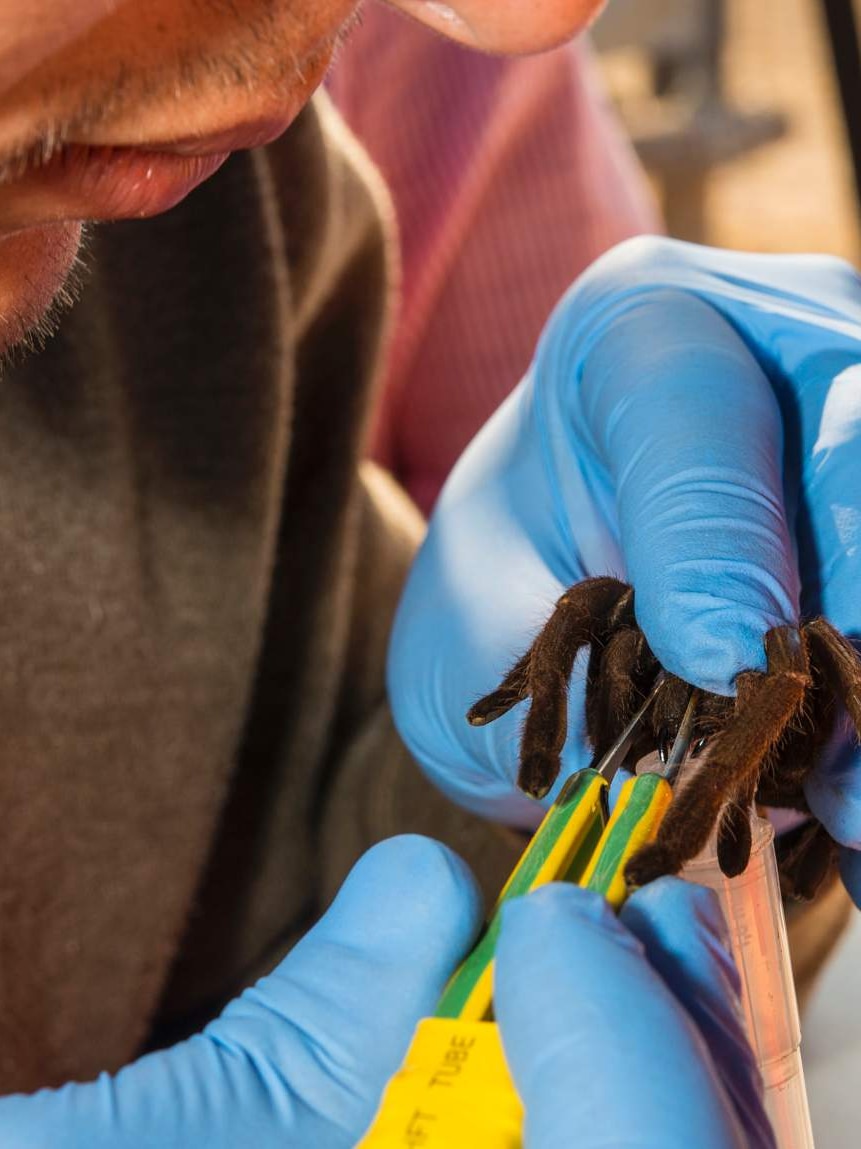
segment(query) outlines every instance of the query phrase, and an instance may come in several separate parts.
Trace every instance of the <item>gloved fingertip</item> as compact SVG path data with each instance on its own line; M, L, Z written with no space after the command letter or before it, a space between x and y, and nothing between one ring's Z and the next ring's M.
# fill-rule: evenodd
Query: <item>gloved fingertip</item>
M652 964L666 972L669 968L668 959L675 969L681 961L702 970L708 967L735 999L733 1007L737 1004L740 991L739 977L732 954L729 935L723 912L715 891L675 877L664 877L634 892L623 907L620 916L623 923L643 944Z
M730 943L726 923L717 895L709 888L674 877L663 877L633 892L621 910L620 919L632 929L631 922L661 919L665 933L682 939L692 931L710 938L729 951Z
M720 587L720 595L684 585L692 580L688 571L685 577L667 575L669 586L663 582L637 589L637 618L656 657L669 672L703 689L724 696L734 696L736 678L746 670L766 670L765 636L772 627L796 624L797 620L790 596L778 593L778 588L761 586L761 572L752 569L745 578L730 577L725 570L711 574L711 582ZM706 568L697 578L707 586L710 574Z
M569 1145L572 1130L582 1130L586 1144L636 1145L651 1149L688 1144L693 1119L709 1131L702 1146L740 1146L736 1119L723 1094L708 1051L689 1016L677 1004L673 991L643 956L643 947L599 895L569 885L550 885L512 903L505 914L496 956L494 1007L511 1072L526 1109L525 1144L536 1145ZM618 1105L620 1081L637 1101L629 1107ZM588 1090L577 1087L588 1080Z
M576 923L581 928L596 929L624 944L633 944L633 938L621 924L606 899L599 894L564 882L555 882L543 886L524 897L516 898L504 904L502 911L502 938L507 949L513 946L534 949L552 943L554 936Z
M330 913L323 921L331 927L360 929L364 936L373 935L380 948L392 953L398 950L407 956L412 949L426 947L429 937L443 949L464 947L479 930L483 916L483 899L476 881L465 862L444 844L419 835L404 835L381 841L365 853L355 865L343 885Z
M650 963L697 1024L710 1049L725 1068L724 1083L747 1130L749 1144L770 1145L769 1124L762 1105L761 1084L754 1054L750 1047L741 1006L741 981L732 953L729 932L717 895L710 889L667 876L633 893L621 911L622 921L642 945Z

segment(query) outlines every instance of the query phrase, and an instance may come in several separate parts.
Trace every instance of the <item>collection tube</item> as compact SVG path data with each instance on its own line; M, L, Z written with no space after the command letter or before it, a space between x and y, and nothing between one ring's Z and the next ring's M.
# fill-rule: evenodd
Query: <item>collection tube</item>
M715 839L684 869L683 877L717 891L729 931L733 955L739 971L742 989L742 1005L749 1037L762 1074L766 1110L774 1128L778 1149L813 1149L814 1144L800 1050L801 1032L773 842L775 832L768 821L754 816L752 823L753 846L749 865L743 874L731 880L722 874L718 865Z

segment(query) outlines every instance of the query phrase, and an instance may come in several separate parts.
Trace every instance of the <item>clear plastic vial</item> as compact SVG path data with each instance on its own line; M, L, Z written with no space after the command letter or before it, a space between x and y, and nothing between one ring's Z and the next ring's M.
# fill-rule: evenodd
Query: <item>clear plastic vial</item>
M730 880L719 871L715 841L685 868L682 876L715 890L720 899L742 985L742 1003L749 1036L761 1070L765 1092L765 1106L775 1131L778 1149L813 1149L814 1144L800 1050L801 1032L773 843L774 831L770 823L757 817L753 818L753 845L750 862L744 874Z

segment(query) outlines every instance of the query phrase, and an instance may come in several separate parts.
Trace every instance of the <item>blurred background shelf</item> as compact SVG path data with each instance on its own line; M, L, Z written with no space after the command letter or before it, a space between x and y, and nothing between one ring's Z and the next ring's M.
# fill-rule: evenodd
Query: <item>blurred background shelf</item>
M610 91L661 198L671 235L734 248L777 251L824 250L856 261L861 253L859 202L849 141L855 139L861 153L861 96L855 110L853 92L861 90L857 42L848 34L856 19L850 0L612 0L592 31ZM847 118L841 100L841 87L852 106ZM837 60L844 83L838 84Z

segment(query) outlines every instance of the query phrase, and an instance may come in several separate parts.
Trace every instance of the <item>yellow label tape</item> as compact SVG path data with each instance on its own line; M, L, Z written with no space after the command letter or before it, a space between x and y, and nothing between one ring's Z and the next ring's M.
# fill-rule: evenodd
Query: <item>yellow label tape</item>
M356 1149L478 1149L522 1149L523 1107L512 1084L496 1023L446 1018L430 1018L420 1021L402 1068L389 1082L376 1117Z

